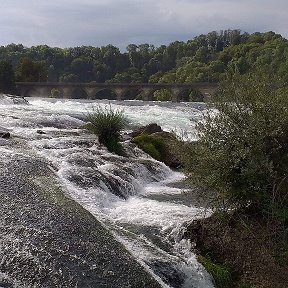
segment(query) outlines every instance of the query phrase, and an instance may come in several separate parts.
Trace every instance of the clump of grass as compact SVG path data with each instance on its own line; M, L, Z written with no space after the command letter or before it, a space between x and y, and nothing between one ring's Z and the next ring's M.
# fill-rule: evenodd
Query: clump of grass
M116 153L116 154L124 156L125 154L124 150L120 142L121 138L121 132L125 127L127 123L127 120L124 115L122 110L113 110L110 105L103 108L99 106L94 108L93 112L87 114L86 119L90 123L86 125L86 128L98 136L99 143L103 144L107 147L108 151Z

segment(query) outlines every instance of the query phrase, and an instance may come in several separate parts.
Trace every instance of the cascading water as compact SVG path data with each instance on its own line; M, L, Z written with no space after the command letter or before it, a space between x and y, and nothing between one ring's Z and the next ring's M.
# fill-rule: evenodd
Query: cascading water
M29 98L30 105L14 105L2 97L2 104L0 99L2 126L11 130L12 136L24 139L28 141L31 153L47 159L69 195L102 222L145 268L150 271L163 287L213 287L210 276L196 260L195 255L190 251L189 242L180 239L182 226L184 222L203 216L204 209L193 207L193 201L185 191L173 184L184 179L184 175L180 173L171 171L168 167L161 163L152 159L127 141L124 145L129 153L129 157L121 157L110 153L97 142L97 138L79 127L84 123L85 114L93 109L93 105L108 105L106 101L64 100L33 98ZM156 122L166 131L173 130L185 137L194 139L194 123L201 119L201 111L205 108L204 104L190 103L164 103L133 101L116 102L109 103L113 108L122 109L124 114L129 119L131 127ZM10 149L3 142L1 149Z

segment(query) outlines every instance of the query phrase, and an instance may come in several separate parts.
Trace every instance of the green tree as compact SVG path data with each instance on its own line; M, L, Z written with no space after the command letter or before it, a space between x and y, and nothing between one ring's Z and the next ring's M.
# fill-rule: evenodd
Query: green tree
M26 82L46 82L48 74L45 61L34 61L28 58L23 58L18 64L16 70L16 77L17 81Z
M161 90L157 90L154 92L154 96L155 100L160 101L170 101L172 98L172 94L170 90L166 89L159 89Z
M70 73L66 73L62 75L59 79L60 82L68 83L79 82L79 79L77 75L71 73L69 74Z
M5 93L13 93L15 90L15 77L13 68L11 63L7 61L3 60L1 61L0 62L0 92Z
M213 109L204 117L204 121L198 125L199 141L186 145L186 152L185 157L187 165L186 167L191 176L191 181L215 193L216 199L230 200L233 205L245 206L252 205L264 213L270 213L274 216L284 215L288 219L287 207L288 203L288 99L288 87L272 75L260 72L241 76L237 75L223 85L221 92L214 100Z

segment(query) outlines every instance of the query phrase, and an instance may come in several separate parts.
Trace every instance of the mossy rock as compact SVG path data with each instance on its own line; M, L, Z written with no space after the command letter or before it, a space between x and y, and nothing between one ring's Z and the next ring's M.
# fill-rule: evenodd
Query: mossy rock
M233 286L232 274L229 268L221 264L216 263L212 261L209 257L201 256L202 255L198 256L198 260L212 276L215 282L217 288L229 288L233 287L232 284Z
M225 264L216 263L208 256L199 255L198 260L212 276L215 282L216 287L219 288L255 288L255 286L248 280L242 276L242 277L236 272Z
M149 135L145 133L135 137L132 139L132 143L134 143L141 149L155 159L159 161L164 162L168 166L172 168L177 168L181 167L181 163L174 152L178 142L179 142L174 134L167 132L158 132Z

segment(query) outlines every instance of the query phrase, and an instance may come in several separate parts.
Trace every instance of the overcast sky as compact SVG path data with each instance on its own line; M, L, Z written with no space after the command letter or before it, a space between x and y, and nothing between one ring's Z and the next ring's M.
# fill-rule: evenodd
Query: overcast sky
M127 45L133 43L137 44L144 43L153 44L157 46L179 40L186 41L200 34L204 34L214 30L237 29L250 33L257 32L274 31L288 39L288 0L147 0L0 0L0 45L6 45L12 43L21 43L26 46L45 44L60 47L70 47L86 45L101 46L112 44L124 50Z

